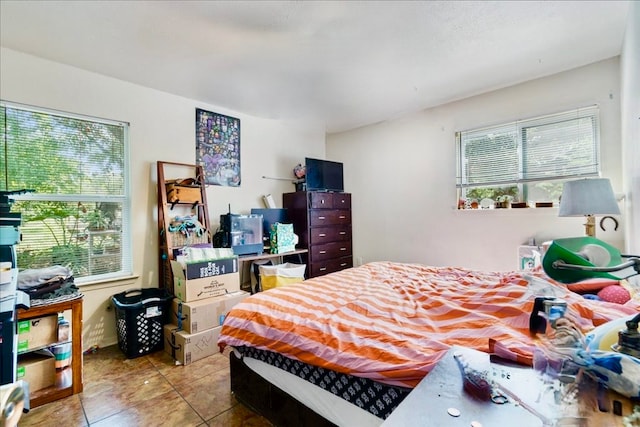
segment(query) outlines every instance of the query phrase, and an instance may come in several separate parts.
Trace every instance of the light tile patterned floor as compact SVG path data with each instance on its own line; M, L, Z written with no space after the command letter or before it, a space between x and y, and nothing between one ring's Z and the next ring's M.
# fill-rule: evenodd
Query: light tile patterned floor
M33 409L21 418L19 427L60 425L69 426L157 426L161 425L186 427L191 426L232 426L271 427L269 422L237 402L230 391L229 362L226 356L219 354L200 360L186 366L176 366L172 358L165 352L159 352L133 359L127 359L117 346L110 346L84 356L84 389L82 393Z

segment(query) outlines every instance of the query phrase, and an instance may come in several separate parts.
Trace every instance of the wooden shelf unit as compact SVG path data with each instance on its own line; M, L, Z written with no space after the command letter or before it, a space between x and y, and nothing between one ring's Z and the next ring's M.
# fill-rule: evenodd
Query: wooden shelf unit
M71 369L72 377L71 385L64 387L53 386L30 393L30 404L31 408L37 407L83 391L83 378L82 367L83 363L82 342L82 335L83 297L70 300L44 305L32 307L28 309L18 309L17 314L18 321L37 318L53 314L61 313L67 310L71 310L71 330L72 334L71 338L72 348L71 366L65 369ZM52 345L58 344L53 341Z
M207 231L207 242L211 244L212 238L207 203L204 179L204 172L202 166L181 163L157 161L158 213L159 257L159 267L160 285L173 295L173 276L170 263L174 258L173 250L184 245L176 245L173 241L169 227L172 219L171 215L186 214L194 215ZM193 177L200 187L200 195L201 201L197 203L189 202L168 202L166 179L185 179Z

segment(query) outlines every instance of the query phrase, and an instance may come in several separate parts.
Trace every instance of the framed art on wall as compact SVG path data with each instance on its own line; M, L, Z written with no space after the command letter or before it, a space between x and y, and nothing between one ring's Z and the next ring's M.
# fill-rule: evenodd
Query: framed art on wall
M205 184L239 187L241 180L240 157L240 119L196 108L196 163L204 168Z

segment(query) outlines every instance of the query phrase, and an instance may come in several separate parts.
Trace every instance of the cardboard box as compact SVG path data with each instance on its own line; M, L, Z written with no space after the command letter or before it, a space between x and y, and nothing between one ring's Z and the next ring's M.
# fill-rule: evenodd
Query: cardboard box
M191 302L182 302L179 298L174 298L172 305L173 314L172 321L177 321L179 314L182 318L182 329L188 333L194 333L219 326L221 325L224 318L231 308L248 296L249 292L239 291L219 296Z
M239 272L231 273L203 278L193 279L190 280L185 277L185 271L180 263L171 260L171 264L174 278L174 287L173 292L175 296L184 302L190 302L204 299L239 291L240 285Z
M220 352L217 342L222 326L209 329L193 334L189 334L182 330L178 330L177 326L172 324L164 325L164 332L165 342L164 349L169 354L179 363L186 365Z
M17 380L23 380L29 383L29 389L31 393L54 385L56 376L55 363L55 356L47 350L40 350L28 353L18 356L16 375Z
M23 320L19 320L17 324L18 336L17 344L19 353L46 346L58 342L58 314L54 314L45 316Z
M186 264L186 269L185 276L187 280L210 277L220 275L238 272L238 256L233 256L235 257L209 261L205 261Z

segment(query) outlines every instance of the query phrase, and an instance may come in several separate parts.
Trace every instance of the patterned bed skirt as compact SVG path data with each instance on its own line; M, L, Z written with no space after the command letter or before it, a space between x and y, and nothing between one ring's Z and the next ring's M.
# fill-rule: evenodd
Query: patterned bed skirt
M238 347L235 349L245 357L249 357L261 361L297 376L337 396L382 419L386 419L413 389L382 384L369 379L357 377L309 365L286 357L276 353L249 347Z

